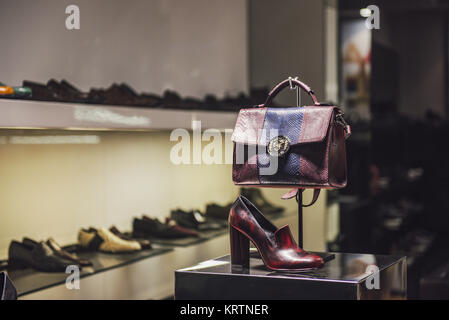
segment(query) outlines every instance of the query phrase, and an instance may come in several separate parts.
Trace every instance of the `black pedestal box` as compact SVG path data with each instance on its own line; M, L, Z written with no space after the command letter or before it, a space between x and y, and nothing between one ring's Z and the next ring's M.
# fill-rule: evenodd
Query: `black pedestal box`
M406 299L406 258L394 256L362 254L335 253L335 258L325 263L323 267L316 270L298 273L287 273L273 272L266 268L260 258L250 258L250 269L231 268L229 255L219 258L203 262L195 266L180 270L175 272L175 298L180 300L193 299L237 300L241 299L260 300L339 299Z

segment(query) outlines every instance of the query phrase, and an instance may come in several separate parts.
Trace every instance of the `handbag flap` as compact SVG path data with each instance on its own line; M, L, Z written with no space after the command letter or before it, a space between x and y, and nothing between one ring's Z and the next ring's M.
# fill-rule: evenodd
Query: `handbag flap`
M240 110L232 137L232 141L243 144L256 144L265 146L270 142L271 138L278 136L283 136L288 138L291 145L306 143L320 142L324 140L327 134L334 110L339 108L333 106L307 106L303 107L278 108L264 107L258 107L243 109Z

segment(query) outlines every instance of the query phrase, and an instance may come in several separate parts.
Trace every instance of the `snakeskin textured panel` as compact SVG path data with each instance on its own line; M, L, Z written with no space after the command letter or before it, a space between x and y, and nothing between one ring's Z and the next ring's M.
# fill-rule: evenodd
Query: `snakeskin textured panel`
M287 137L292 144L298 142L303 121L304 107L299 108L268 108L266 113L265 120L263 127L263 131L259 141L259 145L267 145L271 139L280 136ZM300 171L300 156L299 152L289 152L281 157L272 157L266 151L258 154L259 179L262 184L291 184L299 181ZM276 170L267 170L271 167Z

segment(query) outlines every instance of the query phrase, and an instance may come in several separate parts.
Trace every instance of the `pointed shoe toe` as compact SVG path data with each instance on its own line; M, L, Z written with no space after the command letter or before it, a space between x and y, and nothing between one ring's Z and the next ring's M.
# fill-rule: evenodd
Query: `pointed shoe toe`
M312 254L307 254L300 256L296 259L290 264L284 265L279 267L280 270L284 269L287 270L309 270L316 269L321 267L325 264L324 263L323 259L319 256Z

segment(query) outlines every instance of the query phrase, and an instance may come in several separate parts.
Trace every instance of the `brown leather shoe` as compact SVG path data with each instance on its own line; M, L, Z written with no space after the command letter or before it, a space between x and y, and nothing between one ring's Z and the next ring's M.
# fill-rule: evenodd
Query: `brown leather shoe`
M198 237L199 236L198 232L195 231L184 227L179 226L175 221L168 217L166 217L165 224L169 227L180 232L181 233L183 233L188 236Z
M173 220L171 223L164 223L160 222L157 218L153 219L149 217L144 215L142 219L134 218L133 225L133 236L137 238L148 238L175 239L184 238L192 236L197 237L199 236L197 232L177 226Z
M242 196L239 196L232 207L229 216L230 233L231 265L238 265L245 268L249 268L250 256L250 250L249 241L253 243L259 252L266 267L274 271L294 272L299 271L315 269L321 267L324 263L323 259L319 256L305 251L297 245L292 235L288 225L278 228L267 219L249 200Z

